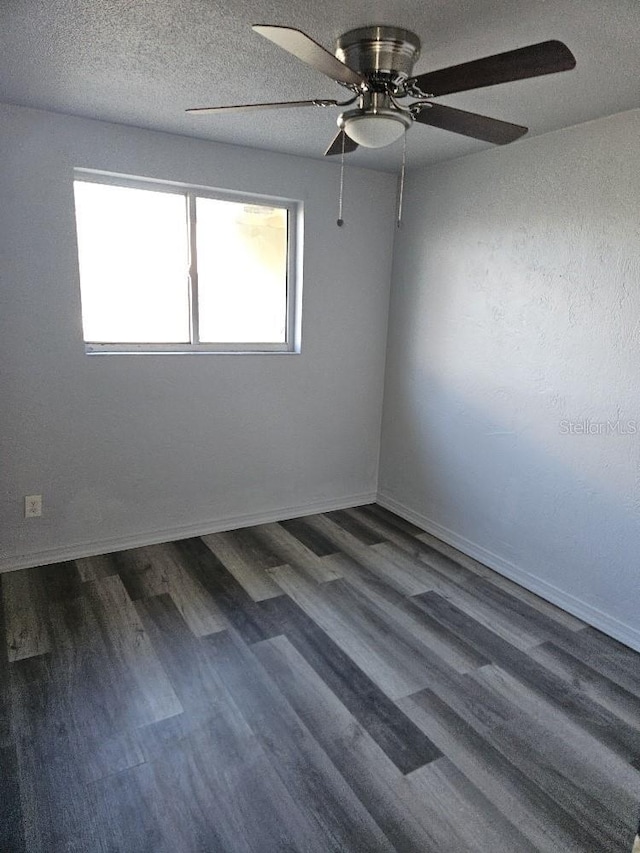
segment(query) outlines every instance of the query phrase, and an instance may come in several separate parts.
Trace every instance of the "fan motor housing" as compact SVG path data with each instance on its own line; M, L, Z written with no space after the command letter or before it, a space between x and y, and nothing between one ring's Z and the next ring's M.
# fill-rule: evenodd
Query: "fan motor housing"
M404 80L411 76L414 64L420 55L420 39L413 33L405 29L391 26L377 25L358 28L346 32L337 39L335 54L337 58L356 71L371 77L387 77L399 80Z

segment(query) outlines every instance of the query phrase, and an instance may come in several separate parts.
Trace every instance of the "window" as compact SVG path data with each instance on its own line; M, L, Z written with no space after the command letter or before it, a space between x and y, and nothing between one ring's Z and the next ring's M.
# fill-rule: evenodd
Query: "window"
M296 293L296 239L299 206L293 202L224 194L206 190L77 172L74 184L83 330L86 352L289 352L299 350Z

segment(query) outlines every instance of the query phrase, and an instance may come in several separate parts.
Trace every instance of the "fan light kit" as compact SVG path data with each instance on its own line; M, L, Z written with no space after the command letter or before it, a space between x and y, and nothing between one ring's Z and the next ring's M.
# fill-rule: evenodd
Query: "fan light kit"
M380 148L395 142L416 122L496 144L505 144L516 140L528 131L525 127L486 117L433 102L433 97L569 70L575 67L576 61L568 47L559 41L551 40L412 77L413 67L420 54L420 41L417 35L405 29L391 26L367 26L351 30L337 38L335 56L303 32L295 28L271 25L254 25L253 30L351 91L352 98L342 102L326 99L263 103L188 109L188 113L203 114L266 109L310 107L348 107L357 102L357 106L341 113L338 118L338 133L324 155L349 153L359 147ZM401 102L408 97L416 100L406 105Z
M386 146L401 138L412 122L411 114L407 111L401 110L391 104L389 96L378 93L372 93L362 97L363 106L343 113L338 117L338 125L352 141L363 147L378 148Z

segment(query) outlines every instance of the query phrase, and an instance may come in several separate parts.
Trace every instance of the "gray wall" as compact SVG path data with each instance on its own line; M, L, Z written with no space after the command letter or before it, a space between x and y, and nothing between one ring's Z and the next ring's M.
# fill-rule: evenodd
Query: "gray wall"
M388 301L394 221L395 180L392 176L365 170L347 169L344 229L335 226L339 172L335 165L13 107L0 107L0 435L2 443L0 510L0 569L37 563L109 548L370 500L376 492ZM303 354L287 356L85 356L82 339L72 191L72 167L85 167L299 199L305 204ZM22 520L24 494L44 495L43 518Z
M381 500L450 542L640 649L640 523L640 112L634 111L434 167L408 176L404 226L396 242L389 334L380 478ZM593 424L632 421L637 434L621 434ZM597 434L572 433L568 420Z
M12 107L0 107L0 569L371 500L376 492L395 187L392 176L348 168L345 229L335 227L338 173L335 165ZM640 454L639 349L640 279L640 113L632 112L409 174L404 225L396 240L380 477L380 499L445 539L638 648ZM302 199L306 207L303 352L300 356L85 356L82 342L71 181L74 165ZM569 422L637 421L638 434L567 434ZM22 520L23 495L44 494L43 519Z

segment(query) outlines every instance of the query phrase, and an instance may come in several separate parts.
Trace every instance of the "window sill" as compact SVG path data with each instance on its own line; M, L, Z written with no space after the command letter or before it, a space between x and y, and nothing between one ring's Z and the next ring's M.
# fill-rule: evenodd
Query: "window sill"
M173 345L141 345L125 344L121 345L101 344L85 344L85 354L92 356L117 355L237 355L279 355L300 355L300 348L290 348L285 345L274 344L246 345L230 345L223 347L192 346L179 344Z

